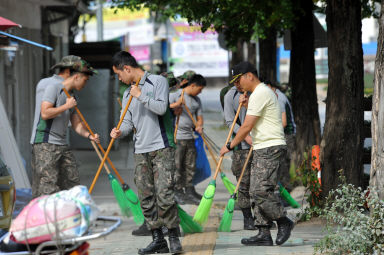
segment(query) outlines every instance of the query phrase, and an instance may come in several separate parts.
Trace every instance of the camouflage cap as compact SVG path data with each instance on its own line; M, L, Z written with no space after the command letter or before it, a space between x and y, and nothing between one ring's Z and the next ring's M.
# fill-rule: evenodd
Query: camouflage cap
M192 76L196 74L194 71L190 70L186 71L182 74L183 75L176 77L180 80L184 80L183 79L189 80Z
M81 59L77 61L70 67L73 71L83 73L89 75L97 74L98 73L97 70L96 70L90 66L90 64L86 61Z
M164 72L160 74L162 76L166 78L168 82L170 88L171 87L176 86L178 82L178 81L174 75L174 73L172 72Z
M75 62L76 62L82 59L78 56L72 55L67 55L69 56L64 56L61 60L61 61L56 64L55 65L51 67L51 71L52 70L56 68L69 68L73 66Z

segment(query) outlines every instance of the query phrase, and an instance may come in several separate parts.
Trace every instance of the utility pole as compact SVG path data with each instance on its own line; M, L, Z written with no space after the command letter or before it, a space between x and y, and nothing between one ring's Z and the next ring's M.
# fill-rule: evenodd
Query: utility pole
M98 0L98 5L96 13L97 23L97 37L98 41L103 41L103 7L103 0Z

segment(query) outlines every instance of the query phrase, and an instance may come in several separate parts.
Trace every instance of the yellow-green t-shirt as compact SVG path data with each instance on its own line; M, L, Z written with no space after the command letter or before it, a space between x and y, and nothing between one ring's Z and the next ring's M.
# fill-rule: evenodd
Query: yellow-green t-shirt
M286 145L281 117L281 113L278 102L277 97L273 91L263 83L259 83L251 95L248 104L247 115L256 116L260 117L253 128L252 127L251 135L253 143L253 148L254 150L280 145Z

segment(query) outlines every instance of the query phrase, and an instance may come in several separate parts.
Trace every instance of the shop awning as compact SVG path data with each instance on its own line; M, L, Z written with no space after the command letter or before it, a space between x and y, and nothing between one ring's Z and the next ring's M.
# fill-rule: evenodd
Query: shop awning
M21 27L21 25L17 24L16 23L12 21L7 19L0 16L0 30L3 31L4 31L12 27L18 26Z

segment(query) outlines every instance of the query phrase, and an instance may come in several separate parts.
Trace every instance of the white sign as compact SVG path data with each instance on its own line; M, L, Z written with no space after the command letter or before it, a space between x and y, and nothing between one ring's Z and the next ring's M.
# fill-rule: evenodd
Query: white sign
M201 40L179 41L172 42L171 49L171 56L174 63L173 67L173 71L176 76L179 76L187 70L192 70L207 77L224 77L228 76L228 52L220 48L216 37L211 40Z

